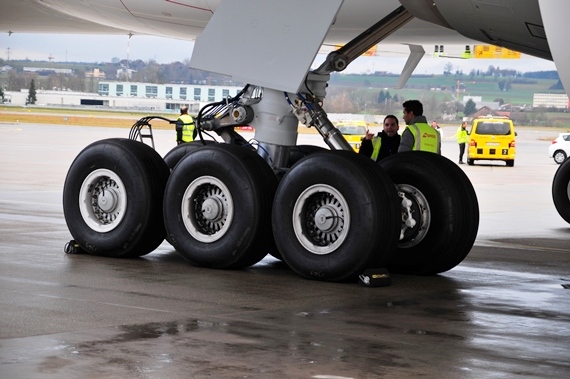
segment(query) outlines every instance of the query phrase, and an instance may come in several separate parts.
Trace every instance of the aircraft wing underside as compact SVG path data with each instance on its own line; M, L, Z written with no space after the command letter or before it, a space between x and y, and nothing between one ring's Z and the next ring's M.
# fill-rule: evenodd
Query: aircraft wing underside
M527 54L551 60L551 50L557 50L555 62L563 80L570 88L570 66L557 61L566 56L564 38L564 16L570 9L570 3L560 0L523 0L515 2L508 0L485 1L479 0L436 0L432 1L398 0L373 1L367 0L344 0L329 29L319 27L319 34L326 32L322 42L324 46L343 45L360 34L394 10L403 5L415 18L382 39L381 43L422 45L447 44L472 44L476 41L504 47ZM11 33L63 33L151 35L189 40L195 40L207 26L222 0L86 0L79 2L75 0L5 0L0 3L0 31ZM255 19L273 21L292 30L301 30L308 37L316 30L316 21L324 22L318 12L314 18L315 23L309 22L303 17L308 10L306 1L277 1L274 6L264 6L262 11L255 0L241 0L240 6ZM223 49L230 44L238 45L244 40L239 32L252 26L251 21L237 15L229 22L218 29L218 34L226 36L214 48ZM248 37L250 46L259 43L271 44L271 38L265 32ZM307 37L287 41L291 45L301 47L311 39ZM286 19L275 11L277 5L291 8ZM248 59L254 60L263 58L264 50L259 53L250 49ZM323 19L329 7L335 7L334 3L321 3Z

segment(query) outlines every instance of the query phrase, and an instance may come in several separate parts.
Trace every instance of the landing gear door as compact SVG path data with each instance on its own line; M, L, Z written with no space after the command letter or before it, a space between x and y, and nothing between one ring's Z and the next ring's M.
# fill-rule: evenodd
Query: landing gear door
M230 76L235 80L282 91L294 93L300 88L344 0L239 0L222 0L205 29L196 40L190 64L192 68Z

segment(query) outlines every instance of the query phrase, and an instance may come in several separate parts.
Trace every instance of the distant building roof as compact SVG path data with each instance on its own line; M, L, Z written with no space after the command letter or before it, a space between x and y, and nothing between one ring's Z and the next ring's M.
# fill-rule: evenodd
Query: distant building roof
M484 116L503 116L508 117L510 116L510 112L501 111L497 111L487 106L478 109L475 113L471 115L472 119L479 118L477 117Z
M36 67L24 67L23 70L25 72L52 72L64 74L69 74L73 73L73 69L60 69L56 68Z

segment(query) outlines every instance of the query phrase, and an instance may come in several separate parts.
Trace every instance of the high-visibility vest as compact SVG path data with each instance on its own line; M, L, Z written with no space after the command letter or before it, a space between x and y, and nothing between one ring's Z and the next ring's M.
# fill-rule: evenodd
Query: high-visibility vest
M371 159L375 161L377 160L380 150L382 142L382 141L381 137L376 136L372 138L373 151L371 155Z
M414 145L411 150L422 151L426 151L436 153L438 153L438 147L440 143L440 136L436 129L435 129L426 123L418 123L414 124L408 125L407 126L414 138Z
M195 127L193 118L189 115L187 114L183 114L179 116L178 120L182 121L183 124L182 129L182 141L185 142L192 142L193 140L193 135L194 129Z
M468 131L460 126L457 132L457 143L459 144L468 142L467 141Z

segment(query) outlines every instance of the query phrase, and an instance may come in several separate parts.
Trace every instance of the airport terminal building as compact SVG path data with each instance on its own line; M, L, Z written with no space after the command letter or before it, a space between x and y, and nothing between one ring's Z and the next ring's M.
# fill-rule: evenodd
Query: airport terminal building
M36 90L36 105L71 107L85 107L119 109L130 109L161 112L178 110L182 105L188 105L191 113L196 113L203 105L235 96L243 87L233 86L217 86L182 84L159 84L134 82L100 81L98 88L98 93L80 92L75 92L64 90ZM5 96L8 103L21 106L26 105L28 94L28 88L20 91L7 91Z

